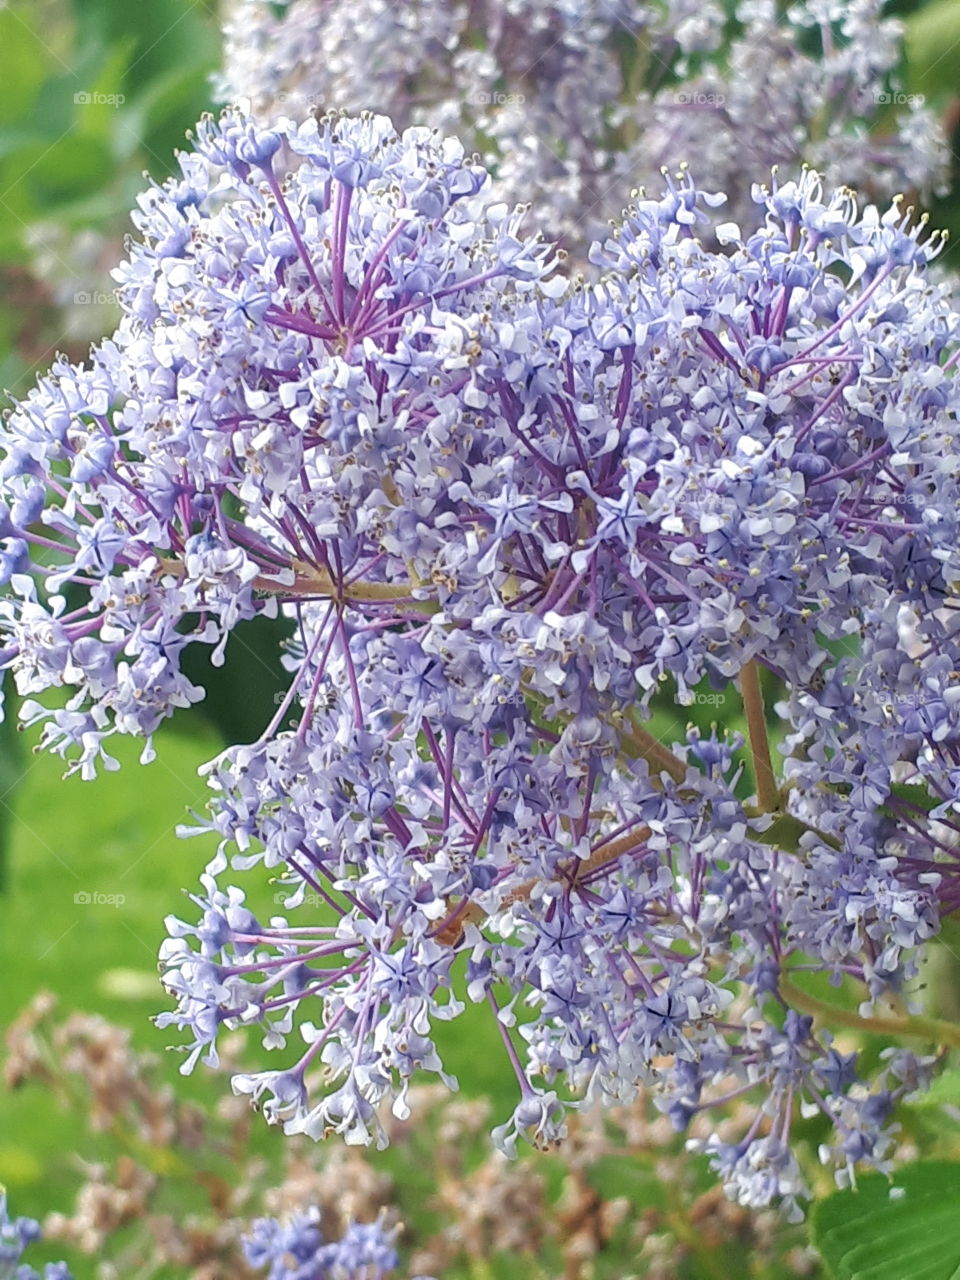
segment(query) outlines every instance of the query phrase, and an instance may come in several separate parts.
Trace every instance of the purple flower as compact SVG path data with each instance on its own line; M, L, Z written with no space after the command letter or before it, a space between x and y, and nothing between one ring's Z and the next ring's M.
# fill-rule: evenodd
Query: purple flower
M184 178L146 192L135 220L144 238L116 274L124 317L115 336L94 350L86 369L58 362L0 431L6 535L0 544L0 581L12 585L0 619L19 689L28 696L56 684L77 690L66 715L50 712L44 740L88 776L94 772L102 741L116 731L147 738L168 715L203 696L180 671L180 655L188 643L211 645L217 663L237 622L276 611L279 585L302 594L312 576L329 583L365 568L350 547L390 511L390 499L371 500L396 457L451 432L461 394L479 376L477 337L493 286L535 280L548 266L548 250L518 236L519 214L487 213L484 169L468 163L457 146L413 129L400 139L384 118L334 119L264 132L236 111L199 127L196 153L180 157ZM65 615L61 591L79 589L81 603ZM403 356L407 374L394 381L383 370ZM34 587L27 576L31 555L45 559ZM408 434L389 430L387 423L408 424ZM420 213L425 183L434 194Z
M860 980L868 1000L912 981L918 947L937 932L937 876L928 870L911 821L911 856L899 851L907 822L890 783L893 761L935 773L935 753L916 761L917 734L937 748L952 742L942 652L912 658L889 621L908 609L945 654L952 634L936 618L941 582L956 575L955 498L931 436L908 426L914 413L937 421L954 385L942 369L958 320L919 268L933 251L893 213L859 217L846 196L826 197L810 175L769 195L763 226L724 255L706 251L688 233L696 191L639 204L595 256L626 275L557 299L533 290L499 312L488 365L462 389L468 436L431 425L377 447L378 487L354 491L340 559L355 558L346 621L331 598L287 599L303 639L291 658L293 727L224 753L210 773L215 798L203 825L237 847L236 871L259 859L283 872L288 914L255 929L260 950L244 965L245 926L217 935L217 979L191 967L180 945L165 958L185 1026L227 972L251 987L220 1008L228 1026L257 1021L275 1046L298 1024L308 1047L289 1068L236 1081L290 1132L382 1143L377 1108L390 1098L401 1116L416 1072L444 1073L431 1028L462 1009L451 957L467 954L466 998L490 1002L520 1089L517 1112L494 1132L503 1148L555 1142L580 1095L615 1103L645 1081L681 1127L716 1102L754 1092L764 1099L757 1122L729 1152L708 1144L731 1192L752 1205L779 1198L792 1207L804 1186L786 1142L798 1107L822 1111L838 1134L829 1159L886 1161L888 1116L861 1104L865 1082L780 990L797 964ZM642 726L668 688L683 707L703 684L720 691L753 660L780 677L789 732L783 791L767 811L743 797L744 737L693 730L659 742ZM891 725L895 678L927 681L937 717ZM904 295L925 318L895 327L875 318ZM852 276L868 247L874 268L838 291L832 265L846 252ZM789 284L770 247L801 264L816 288ZM656 319L613 338L607 309ZM906 568L899 549L907 535L936 575ZM898 496L919 484L928 497L923 523ZM834 657L822 641L854 636L860 651ZM338 922L320 926L305 903L323 900ZM752 1013L734 1015L735 992L747 987ZM846 407L879 394L873 417ZM324 1064L327 1088L313 1086L313 1063ZM897 358L897 383L875 378ZM210 874L227 872L226 850Z
M41 1238L41 1231L38 1221L28 1217L10 1218L8 1209L6 1192L0 1187L0 1280L72 1280L72 1274L64 1262L46 1263L42 1274L27 1264L20 1262L29 1245Z
M217 1061L220 1030L255 1026L280 1062L233 1083L286 1132L384 1145L383 1106L407 1117L412 1081L429 1072L451 1087L435 1028L485 1001L517 1082L517 1108L493 1132L502 1149L561 1140L567 1111L585 1099L613 1106L647 1085L676 1125L737 1097L755 1105L741 1132L700 1144L742 1203L795 1202L804 1185L788 1140L796 1113L818 1111L830 1125L824 1153L844 1180L857 1159L887 1167L894 1106L928 1078L929 1062L905 1057L862 1080L793 984L799 970L857 984L863 1017L889 992L911 1002L921 949L960 900L957 627L951 602L960 577L956 351L960 318L925 268L939 246L899 208L859 210L847 191L828 194L812 172L759 193L758 224L702 238L717 204L686 177L635 203L593 254L601 278L557 289L551 249L520 235L520 216L488 202L487 177L452 143L369 116L260 127L236 111L203 124L178 181L141 199L143 242L119 272L125 319L84 370L61 365L12 413L3 433L5 537L22 541L0 609L3 655L47 744L91 775L116 731L148 737L172 710L201 696L179 671L186 643L222 647L239 621L282 611L294 625L288 694L256 742L232 745L205 768L212 799L190 829L218 837L191 919L168 918L160 966L176 1007L159 1018L186 1033L184 1072ZM727 698L746 713L747 735L685 724L698 700ZM778 685L782 751L770 753L760 674ZM274 911L236 882L260 864L275 882ZM68 701L46 710L39 699L65 685ZM50 493L37 519L37 481Z
M397 1228L387 1228L382 1219L365 1225L351 1220L339 1241L327 1242L319 1227L319 1212L313 1208L285 1223L272 1218L258 1219L253 1223L251 1233L244 1240L244 1249L248 1261L258 1269L266 1268L267 1280L388 1280L398 1266L398 1257L395 1247Z

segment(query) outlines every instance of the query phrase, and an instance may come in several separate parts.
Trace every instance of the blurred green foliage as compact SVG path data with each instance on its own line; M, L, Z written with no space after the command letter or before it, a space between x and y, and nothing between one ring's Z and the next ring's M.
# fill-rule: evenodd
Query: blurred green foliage
M949 230L951 239L940 261L951 271L960 270L960 200L957 195L960 184L960 5L954 0L933 0L917 7L906 19L906 61L904 77L905 91L923 96L927 106L935 110L944 124L951 150L951 190L930 204L931 225Z
M102 289L110 288L107 269L119 256L122 237L130 228L129 213L146 170L159 179L172 169L174 150L210 101L208 77L218 62L219 34L214 5L198 0L171 0L139 4L118 0L11 0L0 9L0 281L0 377L7 389L23 385L34 366L43 366L64 342L62 320L41 284L17 274L29 270L29 232L40 222L55 221L69 240L88 228L107 235ZM63 262L64 275L71 275L73 263Z

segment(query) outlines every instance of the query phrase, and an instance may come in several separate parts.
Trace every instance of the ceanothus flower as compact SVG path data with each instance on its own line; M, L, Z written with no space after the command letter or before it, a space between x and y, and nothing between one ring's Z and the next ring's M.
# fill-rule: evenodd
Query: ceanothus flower
M960 896L956 599L960 568L956 369L960 318L926 269L939 247L897 202L885 212L824 188L812 172L753 192L759 212L742 230L710 212L721 204L683 175L634 205L592 255L601 277L569 286L551 272L555 255L488 198L487 176L454 143L369 116L263 129L236 111L203 125L180 178L142 198L143 243L119 272L126 318L85 368L58 367L7 421L1 482L11 591L0 607L5 658L48 742L90 774L111 732L149 735L173 707L200 695L179 676L179 654L188 642L223 648L238 621L282 610L293 624L287 694L256 741L232 745L206 767L211 804L189 827L219 840L188 920L170 916L160 964L176 1006L159 1019L185 1032L185 1071L216 1062L221 1029L255 1028L278 1059L273 1070L237 1073L232 1084L288 1133L383 1145L382 1107L407 1117L411 1082L429 1072L453 1088L435 1033L470 1002L487 1006L517 1083L516 1106L493 1130L502 1149L561 1142L569 1110L587 1100L616 1105L645 1087L678 1127L734 1098L754 1106L743 1130L702 1144L732 1195L751 1206L779 1200L793 1213L806 1181L789 1137L796 1114L821 1114L830 1127L821 1152L845 1181L858 1161L888 1167L896 1104L925 1085L936 1059L904 1052L876 1072L832 1050L831 1010L804 988L809 971L857 987L864 1030L888 996L907 1006L910 1034L957 1033L913 1016L919 951ZM744 706L744 734L685 723L704 688ZM783 765L774 766L762 685L778 689ZM61 685L76 692L49 711L37 698Z
M0 1280L72 1280L72 1274L64 1262L50 1263L45 1264L42 1274L28 1264L21 1262L24 1253L30 1245L40 1239L42 1233L38 1221L28 1217L10 1218L8 1209L6 1191L0 1187Z
M387 1227L382 1220L367 1224L351 1221L339 1241L326 1242L319 1225L320 1213L314 1208L285 1222L272 1218L257 1219L253 1224L250 1235L244 1238L244 1250L248 1261L258 1270L266 1268L267 1280L386 1280L394 1275L399 1262L395 1244L397 1229ZM430 1280L427 1276L413 1280Z
M384 461L391 451L467 447L460 398L477 378L497 280L524 288L547 269L547 251L517 233L518 216L485 201L486 174L454 143L417 129L398 137L384 118L330 119L276 131L259 130L237 112L200 125L196 152L181 156L182 176L144 194L136 221L144 237L116 274L125 318L82 368L60 361L8 418L1 434L0 575L10 591L0 606L0 664L13 670L28 722L43 721L45 741L87 776L113 763L103 744L114 732L140 734L149 760L151 735L166 716L203 696L179 668L188 643L210 644L219 663L230 631L241 620L275 613L281 583L302 592L364 572L356 551L397 502ZM64 705L48 711L32 697L58 685L76 690ZM336 533L331 559L323 541Z
M518 1078L518 1108L494 1133L509 1153L521 1136L542 1147L563 1139L565 1110L581 1097L623 1101L643 1082L681 1127L716 1102L755 1091L765 1099L741 1142L704 1145L732 1194L752 1205L778 1198L793 1211L805 1183L786 1140L797 1108L822 1110L838 1134L823 1150L844 1171L859 1157L886 1168L890 1110L930 1072L929 1060L915 1059L910 1085L873 1086L847 1061L840 1070L790 974L812 968L863 982L865 1005L910 985L918 946L936 933L943 844L928 825L924 846L897 816L897 783L921 733L946 744L947 698L875 736L882 775L862 746L823 756L821 744L865 729L851 677L869 678L878 609L942 610L957 573L956 481L945 476L956 394L945 356L957 338L957 316L923 270L934 251L900 209L858 211L846 192L825 200L815 176L757 193L764 219L748 236L727 228L728 252L707 252L692 233L706 216L696 190L685 182L635 207L596 255L608 276L555 298L549 286L510 301L498 317L495 355L470 393L474 447L459 465L445 452L439 501L404 520L419 486L403 461L390 478L402 500L365 562L394 563L424 606L417 616L357 577L347 615L322 600L301 601L289 701L258 743L227 750L210 771L215 800L201 825L223 841L210 877L259 862L278 873L284 915L217 933L216 972L191 983L190 927L179 921L164 957L172 990L190 989L172 1019L207 1046L219 982L257 977L256 991L219 1008L231 1027L259 1020L272 1046L287 1039L294 1005L311 1009L295 1064L235 1079L287 1131L382 1143L381 1104L406 1116L409 1081L422 1069L445 1076L430 1026L458 1015L463 998L489 1004ZM783 708L798 743L771 795L752 740L753 782L744 787L744 740L643 726L667 687L682 708L704 680L716 687L764 666L796 700ZM901 650L897 674L942 690L946 672ZM905 537L915 545L910 566L937 565L932 578L901 568ZM465 992L458 994L450 958L466 955ZM900 496L924 493L923 522Z

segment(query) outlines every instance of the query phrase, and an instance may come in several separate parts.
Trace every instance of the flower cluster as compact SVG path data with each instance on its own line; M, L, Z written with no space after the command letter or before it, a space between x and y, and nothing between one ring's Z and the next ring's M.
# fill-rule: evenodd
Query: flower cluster
M517 1078L517 1108L493 1133L501 1150L559 1142L579 1101L621 1104L645 1085L680 1130L716 1103L743 1097L757 1104L739 1140L698 1139L737 1200L793 1206L805 1183L788 1138L795 1114L822 1113L831 1127L820 1153L846 1180L857 1161L888 1168L895 1104L926 1085L934 1059L891 1049L871 1080L821 1025L825 1008L804 985L809 970L859 990L865 1030L876 1001L910 1002L919 948L957 900L958 688L958 314L925 269L939 246L901 207L858 209L848 191L826 195L814 174L753 192L759 214L743 229L708 214L719 202L683 178L634 206L592 255L601 277L567 287L547 246L528 238L457 145L417 128L398 137L382 117L328 118L264 130L236 110L203 125L179 177L142 198L140 244L118 273L125 320L82 369L60 364L10 416L3 433L3 655L47 744L90 776L117 731L149 737L166 714L202 696L178 667L188 643L223 649L237 621L282 610L293 622L288 694L257 742L232 746L207 767L213 801L192 829L220 837L190 921L171 917L160 961L178 1008L160 1017L192 1037L184 1070L215 1061L222 1028L259 1027L269 1048L299 1047L280 1069L235 1075L234 1086L288 1132L383 1144L382 1105L405 1118L411 1080L430 1071L452 1086L433 1033L471 1002L488 1005ZM722 691L736 681L747 735L683 725L700 686ZM267 917L234 879L265 867L283 907ZM774 767L762 684L780 688L783 770ZM61 685L75 692L47 709L32 696Z
M387 1229L381 1221L368 1224L350 1222L340 1241L326 1242L319 1226L319 1215L315 1210L294 1216L288 1223L270 1217L253 1222L251 1234L243 1241L247 1260L257 1268L270 1268L266 1273L268 1280L386 1280L398 1267L398 1257L394 1245L397 1229Z
M202 695L180 672L179 655L193 639L210 645L219 663L231 628L240 620L276 612L278 593L310 596L356 570L366 533L338 539L328 561L323 546L348 514L328 480L323 442L332 431L345 455L356 453L361 491L376 473L377 435L403 440L404 424L456 434L462 396L480 353L476 332L504 281L522 287L546 271L547 250L515 234L520 215L476 201L487 174L464 160L460 147L413 130L400 141L383 118L308 124L290 133L260 132L236 115L221 126L202 124L196 154L181 156L182 177L142 196L138 223L146 238L116 275L126 315L114 336L95 349L86 368L59 361L12 415L3 439L0 581L11 589L0 607L0 627L13 641L0 658L15 668L19 691L27 697L52 685L75 686L79 694L51 713L28 699L24 720L45 720L44 740L91 776L99 759L113 767L103 742L116 731L143 735L149 760L151 735L164 718ZM25 570L36 560L44 590ZM321 262L306 245L328 245ZM287 180L291 152L303 161ZM324 562L315 582L312 561Z
M623 190L642 184L659 187L661 167L685 162L712 188L745 195L736 214L750 208L742 175L764 177L775 163L793 167L802 159L825 173L829 182L844 182L884 199L907 188L928 192L944 183L950 157L939 124L920 98L903 93L895 74L902 54L901 26L883 14L883 0L859 0L846 4L799 0L786 11L771 0L740 0L732 24L722 4L674 0L657 6L648 0L490 0L468 4L413 0L400 6L383 0L291 0L281 9L265 0L234 0L225 31L225 65L217 87L223 100L249 99L266 120L334 106L357 112L374 102L400 124L427 124L472 140L495 170L498 193L509 203L531 199L541 212L543 230L581 252L618 212Z
M0 1280L72 1280L71 1274L64 1262L46 1264L42 1275L32 1267L20 1261L29 1245L40 1238L41 1233L39 1223L32 1218L22 1217L11 1219L8 1212L6 1192L0 1187Z

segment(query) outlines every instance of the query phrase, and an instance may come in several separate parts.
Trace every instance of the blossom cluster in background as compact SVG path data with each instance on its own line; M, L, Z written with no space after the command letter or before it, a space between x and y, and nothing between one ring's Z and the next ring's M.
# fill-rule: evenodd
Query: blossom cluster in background
M301 120L313 110L374 108L390 116L398 128L423 124L460 137L496 174L496 192L506 203L534 202L540 229L570 250L572 264L583 267L588 246L620 214L628 191L641 186L659 188L662 168L688 164L704 188L727 191L734 217L749 216L749 179L764 180L776 163L794 169L803 160L824 174L828 186L844 184L884 202L901 190L926 198L947 186L951 157L941 123L920 95L904 92L900 77L903 54L903 24L884 14L884 0L800 0L786 7L771 0L744 0L733 8L716 0L450 0L284 0L225 0L223 66L214 81L220 101L248 100L265 124L282 115ZM120 223L78 226L48 217L26 231L32 269L60 308L61 342L97 339L115 320L116 296L104 283L126 229L126 210ZM127 145L129 105L111 113ZM49 16L55 27L66 22L66 0L55 0Z
M651 1116L642 1094L622 1109L574 1116L559 1170L539 1156L509 1161L486 1142L490 1100L461 1098L436 1085L416 1085L416 1123L385 1115L392 1149L374 1165L358 1149L329 1144L320 1161L310 1140L291 1138L269 1145L257 1143L256 1120L244 1098L223 1096L214 1107L183 1099L171 1088L166 1062L133 1047L130 1031L97 1015L63 1011L49 993L40 993L6 1031L4 1084L26 1102L39 1096L63 1126L65 1108L84 1118L83 1130L75 1139L84 1177L70 1212L46 1215L44 1237L81 1253L94 1280L159 1280L175 1272L203 1280L256 1280L272 1262L295 1264L295 1254L285 1259L278 1242L295 1242L319 1220L327 1247L364 1233L404 1259L392 1280L414 1274L447 1277L508 1261L515 1271L536 1280L616 1273L617 1257L629 1256L650 1280L670 1280L706 1252L721 1260L740 1249L779 1275L809 1275L812 1251L802 1246L799 1228L785 1227L775 1212L748 1212L729 1203L686 1156L666 1117ZM212 1086L222 1085L242 1047L235 1036ZM183 1185L190 1190L184 1213L169 1211ZM324 1242L311 1234L303 1249L312 1260ZM250 1238L267 1252L255 1265L248 1257ZM662 1197L648 1196L651 1182L670 1191ZM229 1180L218 1175L222 1167L238 1170ZM734 1102L727 1122L736 1123Z
M258 1269L266 1268L267 1280L384 1280L395 1273L399 1259L394 1244L396 1231L385 1230L381 1223L362 1224L351 1223L340 1241L326 1241L319 1225L319 1213L315 1211L298 1215L287 1221L265 1218L255 1221L244 1245L247 1258Z
M732 16L717 0L491 0L438 3L434 0L289 0L282 7L264 0L232 0L227 9L224 69L216 87L223 101L248 100L266 123L283 114L299 119L312 109L381 110L399 127L425 124L458 136L493 168L497 195L508 203L534 202L538 227L582 258L589 244L620 211L631 187L659 188L662 168L688 164L704 187L729 193L737 217L749 215L749 179L763 180L776 163L794 169L802 159L824 174L828 185L845 184L884 201L901 190L929 194L945 184L950 157L940 124L919 97L904 93L897 75L902 56L901 25L883 14L883 0L797 0L786 9L772 0L740 0Z

